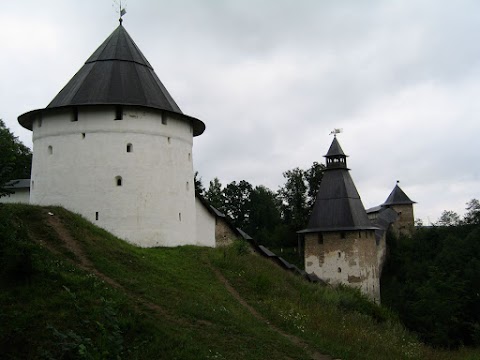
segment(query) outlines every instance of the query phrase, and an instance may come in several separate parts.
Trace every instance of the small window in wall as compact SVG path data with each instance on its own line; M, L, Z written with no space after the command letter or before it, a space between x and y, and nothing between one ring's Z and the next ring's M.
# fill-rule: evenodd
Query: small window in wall
M341 258L341 252L338 252L338 258Z
M189 191L189 183L187 180L186 185L186 190Z
M339 266L337 270L339 274L340 272L341 274L341 270L342 271L340 267Z
M345 239L346 237L346 232L344 231L343 230L340 234L341 239Z
M33 191L34 188L34 182L32 179L32 182L31 187Z
M179 215L179 221L182 221L182 217L180 212Z
M161 116L161 120L163 125L167 125L167 117L165 113L162 113Z
M86 134L84 133L81 134L83 140L84 139L85 139Z
M42 126L43 118L41 113L40 112L38 119L38 127L41 127Z
M72 119L70 120L73 122L77 122L78 120L78 109L79 108L75 107L73 109Z
M188 153L188 161L191 161L191 153Z
M127 153L133 152L133 146L130 142L128 145L127 143L126 149Z
M95 215L95 220L97 220L98 222L99 218L99 212L96 212Z
M116 183L116 186L122 186L122 178L121 176L117 176L115 179Z
M317 239L318 244L323 244L323 239L324 241L323 236L323 234L322 233L318 233L317 236L318 236Z
M115 119L113 120L123 120L123 107L119 105L118 104L115 108Z
M171 138L169 136L167 139L168 144L172 143L171 142Z
M53 148L50 144L48 147L48 154L51 155L53 154Z

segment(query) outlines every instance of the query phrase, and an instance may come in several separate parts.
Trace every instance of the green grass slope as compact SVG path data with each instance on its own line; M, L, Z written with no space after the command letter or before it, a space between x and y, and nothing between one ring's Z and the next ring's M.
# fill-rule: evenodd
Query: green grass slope
M480 351L464 349L456 352L439 351L425 347L409 334L387 310L372 304L350 289L331 289L312 284L284 271L266 259L248 252L241 243L226 249L211 249L192 247L141 249L123 242L80 217L60 208L0 204L0 358L5 359L314 359L480 359Z

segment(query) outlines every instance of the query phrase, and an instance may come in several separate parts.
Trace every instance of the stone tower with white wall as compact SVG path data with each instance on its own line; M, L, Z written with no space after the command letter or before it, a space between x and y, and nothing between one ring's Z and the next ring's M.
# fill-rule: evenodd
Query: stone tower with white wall
M332 284L342 284L358 288L366 295L376 302L380 301L380 275L377 252L378 243L375 237L375 232L378 228L372 225L369 219L349 172L345 154L335 136L326 156L326 169L319 189L314 207L306 229L299 231L304 237L304 247L305 269L307 273L313 273L326 282Z
M121 24L119 25L45 109L34 110L19 116L20 124L33 132L33 156L30 203L42 205L59 205L82 215L99 226L126 240L144 247L199 244L196 235L195 193L192 154L193 137L203 133L205 126L201 120L183 114L155 73L152 67Z

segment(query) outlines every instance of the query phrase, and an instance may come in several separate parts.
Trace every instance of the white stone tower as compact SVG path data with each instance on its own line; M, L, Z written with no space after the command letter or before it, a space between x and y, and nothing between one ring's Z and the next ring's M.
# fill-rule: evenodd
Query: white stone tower
M153 69L120 22L119 26L103 43L45 109L34 110L19 116L18 120L22 126L33 131L33 157L30 203L44 205L60 205L82 215L99 226L126 240L144 247L196 244L195 192L192 159L193 137L203 133L205 126L202 121L183 114L155 73Z

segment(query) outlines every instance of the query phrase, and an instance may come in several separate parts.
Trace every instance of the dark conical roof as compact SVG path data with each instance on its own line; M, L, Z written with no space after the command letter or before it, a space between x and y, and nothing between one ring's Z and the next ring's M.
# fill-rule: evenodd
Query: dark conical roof
M204 123L198 119L184 115L155 73L152 67L123 26L119 25L112 33L89 58L84 65L50 103L45 110L73 106L98 105L132 105L158 109L182 115L187 120L192 121L194 129L194 135L200 135L205 129ZM39 110L20 115L19 120L20 124L29 129L34 116Z
M328 231L375 229L368 217L362 202L351 177L349 171L346 167L332 167L327 165L327 168L322 179L311 216L307 228L299 232L302 233ZM345 156L337 139L335 137L326 156L328 165L328 157L333 156Z
M343 151L336 137L335 136L328 151L325 157L333 156L337 156L339 155L343 156L347 156Z
M384 203L383 206L393 205L410 204L414 204L415 202L410 199L401 188L397 184L390 194L387 199Z
M316 200L307 228L301 232L331 231L350 230L371 229L375 228L369 220L362 202L351 177L347 169L334 169L325 172L317 196Z

